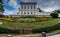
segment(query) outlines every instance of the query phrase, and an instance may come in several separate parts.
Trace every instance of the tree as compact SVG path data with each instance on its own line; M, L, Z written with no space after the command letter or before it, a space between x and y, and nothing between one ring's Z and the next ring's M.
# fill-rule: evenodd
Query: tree
M58 10L54 10L53 12L55 12L60 13L60 12L59 8Z
M2 17L4 12L3 4L2 0L0 0L0 17Z
M53 18L58 18L58 13L56 12L54 12L50 14Z
M42 12L44 11L39 8L36 8L40 11L38 12Z

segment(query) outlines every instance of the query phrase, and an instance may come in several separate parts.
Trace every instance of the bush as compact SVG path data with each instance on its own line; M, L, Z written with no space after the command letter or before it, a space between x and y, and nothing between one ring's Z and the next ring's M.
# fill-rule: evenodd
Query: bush
M58 13L56 12L49 14L54 18L58 18Z
M16 20L12 18L0 18L0 20L11 21L11 22L15 22Z
M36 21L39 22L51 20L53 18L43 17L39 17L41 18L36 18Z
M38 17L40 18L37 17L35 18L21 18L17 19L17 22L24 23L28 23L39 22L51 20L53 18L43 17Z
M58 30L60 29L60 23L55 25L44 27L33 29L32 30L33 33L36 33L47 32L47 33L51 31Z
M0 33L3 34L19 34L20 32L20 30L18 29L9 29L0 27Z

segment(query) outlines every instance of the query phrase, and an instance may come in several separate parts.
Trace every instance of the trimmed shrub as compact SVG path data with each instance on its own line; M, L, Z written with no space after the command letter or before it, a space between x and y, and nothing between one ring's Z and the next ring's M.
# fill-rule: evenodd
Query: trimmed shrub
M51 20L53 18L43 17L39 17L41 18L36 18L36 21L39 22Z
M0 34L19 34L20 32L20 30L18 29L9 29L0 27Z
M37 33L46 32L47 33L51 31L58 30L60 29L60 23L55 25L44 27L33 29L32 30L33 33Z
M58 13L56 12L49 14L54 18L58 18Z

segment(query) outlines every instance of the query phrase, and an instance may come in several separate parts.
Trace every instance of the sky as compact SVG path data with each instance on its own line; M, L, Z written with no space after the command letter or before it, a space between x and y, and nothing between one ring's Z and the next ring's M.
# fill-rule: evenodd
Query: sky
M50 12L55 10L60 9L60 0L2 0L4 8L5 12L4 10L4 15L10 15L15 14L16 15L18 11L19 13L18 9L20 5L20 2L37 2L37 7L41 9L46 12Z

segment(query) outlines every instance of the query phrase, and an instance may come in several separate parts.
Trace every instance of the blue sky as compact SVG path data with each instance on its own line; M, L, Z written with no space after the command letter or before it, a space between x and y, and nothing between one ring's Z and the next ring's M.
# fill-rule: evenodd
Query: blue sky
M5 12L4 10L4 15L9 15L16 14L18 11L19 5L20 7L20 2L37 2L37 7L38 7L45 11L46 12L50 12L57 9L60 9L60 0L3 0L4 5L3 3L4 6Z

